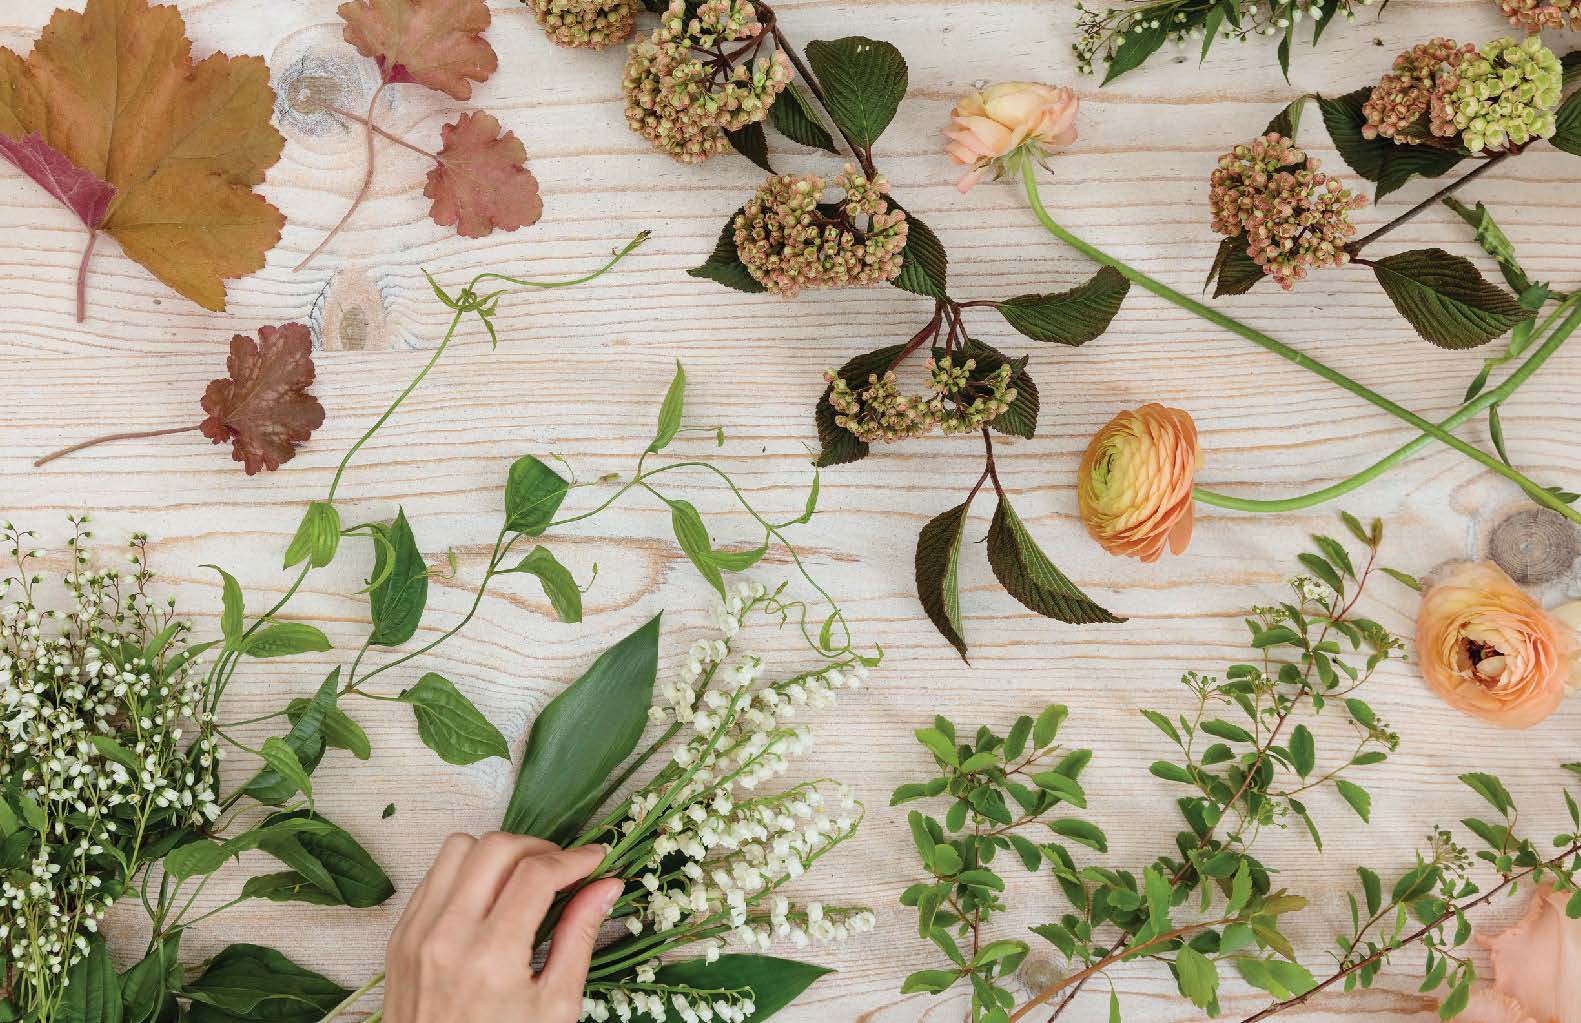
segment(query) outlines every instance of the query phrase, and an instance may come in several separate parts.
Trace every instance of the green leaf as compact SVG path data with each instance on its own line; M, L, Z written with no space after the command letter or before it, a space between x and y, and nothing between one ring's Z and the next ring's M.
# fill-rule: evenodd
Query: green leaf
M1169 927L1173 893L1171 884L1159 871L1152 867L1144 869L1144 891L1149 911L1148 929L1155 935L1167 931Z
M1581 92L1573 92L1561 105L1556 113L1557 129L1555 134L1549 141L1557 148L1572 155L1581 156ZM1572 76L1572 68L1581 67L1581 61L1575 60L1577 54L1571 54L1566 59L1567 78Z
M990 564L996 577L1009 593L1025 606L1041 615L1072 624L1117 623L1125 621L1097 604L1070 581L1043 553L1026 529L1007 499L1001 499L991 523L987 541Z
M1357 872L1363 886L1365 901L1369 916L1377 915L1382 904L1382 888L1379 876L1369 868L1363 867L1358 867Z
M122 1023L123 1011L119 983L108 951L102 938L94 937L84 957L72 966L65 979L65 988L52 1018L57 1023Z
M668 388L660 410L655 439L648 448L649 453L663 451L673 440L681 427L684 409L686 378L682 364L676 360L676 372Z
M917 740L948 766L957 767L960 763L957 749L955 743L943 733L935 728L925 728L914 731L914 735Z
M215 571L222 577L222 600L221 631L228 647L234 649L241 640L244 624L244 608L242 591L236 579L227 572L214 565L205 565Z
M1379 200L1406 184L1414 175L1435 178L1448 172L1465 159L1460 153L1430 145L1403 145L1382 137L1367 139L1361 130L1367 121L1362 109L1371 96L1372 88L1365 87L1352 93L1333 99L1318 97L1320 109L1331 138L1347 163L1364 178L1377 183L1377 196Z
M1264 134L1276 133L1294 141L1298 134L1302 114L1309 96L1302 96L1291 102L1272 119L1265 129ZM1338 8L1337 4L1325 13L1331 16Z
M1441 1020L1450 1020L1454 1018L1467 1008L1474 978L1474 973L1468 970L1463 974L1461 979L1455 986L1441 1004L1438 1013Z
M1220 243L1204 287L1214 286L1213 298L1247 293L1267 276L1263 268L1248 254L1248 245L1245 234L1223 238Z
M506 512L505 529L531 537L540 535L550 524L569 490L569 484L546 464L532 456L523 456L515 461L509 469L505 498Z
M332 561L338 548L341 522L338 510L328 501L318 501L310 504L284 555L284 568L290 568L306 560L314 568L323 568Z
M1297 556L1300 563L1338 594L1344 594L1344 584L1338 572L1325 558L1310 552L1303 552Z
M201 976L180 993L193 1001L185 1023L246 1023L252 1021L275 1023L316 1023L351 993L316 973L301 968L273 949L239 943L228 947L208 963Z
M798 961L761 955L725 954L712 964L700 959L686 960L665 965L656 972L655 984L709 990L750 991L756 1010L741 1023L761 1023L787 1007L817 981L833 971L826 968Z
M1060 725L1068 715L1068 708L1063 705L1055 704L1047 707L1039 714L1034 723L1033 740L1035 747L1040 749L1049 746L1057 736Z
M960 617L958 578L959 555L969 506L969 501L946 511L929 522L919 533L915 556L915 577L918 596L927 615L938 631L957 651L964 660L968 654Z
M798 83L792 82L769 107L769 119L774 128L788 139L801 145L834 153L838 152L834 139L822 123L813 105Z
M1510 294L1487 281L1470 261L1437 248L1407 251L1379 259L1373 268L1381 286L1399 311L1423 338L1444 349L1461 350L1478 347L1504 334L1531 315Z
M563 566L547 548L538 545L515 566L504 571L510 573L530 574L537 577L557 616L562 623L573 624L581 622L583 617L582 593L570 571Z
M713 251L704 263L688 271L688 275L696 278L707 279L745 293L763 293L767 289L754 278L740 258L734 235L735 218L743 212L743 206L728 218Z
M424 675L417 684L401 693L399 698L412 707L420 736L425 744L446 762L455 765L467 765L492 757L510 760L509 743L496 727L490 723L471 701L444 677L431 672Z
M385 871L353 836L322 816L304 810L291 813L271 815L261 826L271 833L259 843L259 848L291 868L333 904L359 908L368 908L385 903L394 893L394 886ZM324 826L301 830L277 827L283 823L305 821ZM286 898L278 891L272 901L302 901L325 904L323 899L311 897Z
M908 234L906 243L901 252L902 270L892 283L897 288L927 297L942 299L947 298L948 257L942 242L931 228L907 211ZM891 199L891 205L899 206Z
M179 881L196 876L207 876L221 868L230 857L224 846L217 841L201 838L177 847L168 854L163 862L165 872L172 878Z
M678 544L683 552L699 572L722 597L726 594L721 569L715 560L712 545L708 531L695 507L685 500L676 499L668 502L671 510L672 527Z
M339 667L328 674L311 700L306 702L301 714L291 719L293 726L284 738L279 740L294 757L299 768L310 775L320 762L325 746L323 727L330 710L335 708L339 685ZM301 787L299 779L282 772L271 765L257 773L244 789L248 796L268 805L283 805L299 791L307 792L311 798L310 791Z
M901 994L922 993L936 995L945 991L963 978L963 974L955 970L923 970L912 973L904 980L900 990Z
M829 402L833 384L824 391L816 407L815 418L821 449L816 465L822 467L851 463L863 459L869 454L870 446L836 422L839 414ZM836 373L856 392L866 387L870 375L882 375L904 349L904 345L893 345L858 355L846 362Z
M1219 719L1213 719L1204 722L1200 725L1202 731L1210 735L1233 742L1249 743L1253 741L1253 736L1245 729L1232 723Z
M362 727L337 706L331 705L323 708L323 716L319 727L326 745L351 752L359 760L365 761L371 758L371 743ZM287 708L287 715L294 727L310 711L314 701L300 698L292 701Z
M259 750L259 755L273 772L278 775L288 785L293 787L292 795L299 791L312 799L312 786L309 774L293 748L283 737L271 736L265 739Z
M111 737L97 735L91 737L91 742L98 752L108 760L119 764L128 770L134 778L140 778L145 770L145 766L140 759Z
M1169 35L1171 26L1169 17L1145 19L1139 30L1127 32L1124 39L1116 49L1108 65L1102 85L1106 86L1121 76L1139 67L1150 57L1160 49Z
M1315 741L1310 729L1304 724L1298 724L1293 731L1289 745L1293 764L1298 774L1304 779L1310 775L1315 765Z
M1508 791L1499 779L1491 774L1476 772L1460 774L1458 779L1480 795L1503 815L1507 816L1514 810L1514 802Z
M656 674L660 620L657 616L601 655L587 671L544 709L532 727L503 827L507 832L538 837L562 846L576 837L596 806L609 775L631 754L646 727Z
M1520 264L1513 244L1484 204L1479 201L1473 210L1453 196L1447 196L1441 201L1476 230L1477 243L1497 261L1507 283L1519 295L1523 295L1532 288L1533 284Z
M1217 970L1213 963L1189 945L1185 945L1177 952L1176 967L1179 990L1198 1007L1206 1008L1214 1003L1219 982Z
M1075 818L1061 818L1047 822L1047 827L1054 833L1100 852L1107 852L1107 837L1100 828L1092 823Z
M374 543L373 584L369 591L372 627L369 644L395 648L405 643L415 634L425 610L429 584L428 566L416 544L414 535L403 509L399 509L396 519L389 527L377 526L376 531L383 541Z
M1117 271L1107 266L1099 270L1090 280L1075 288L1061 293L1021 295L998 303L996 307L1010 326L1027 337L1040 341L1079 346L1100 336L1108 330L1128 294L1131 282Z
M1370 794L1362 787L1344 779L1335 779L1335 784L1340 794L1364 822L1370 822L1371 802Z
M154 1023L169 999L171 991L179 987L183 977L179 956L182 931L176 930L167 938L156 944L146 957L122 973L118 981L123 1023Z
M724 129L723 132L731 146L736 152L744 156L761 169L771 174L776 173L769 156L766 136L761 122L752 122L738 130Z
M332 648L330 642L323 632L314 626L297 622L276 622L261 629L243 643L243 652L252 658L266 659L308 652L325 652Z
M831 41L815 40L807 45L806 52L811 68L823 89L826 107L837 124L858 147L869 151L891 123L908 88L908 68L899 50L889 43L858 36L852 36Z
M305 876L296 871L287 870L249 877L243 884L241 897L245 899L259 899L272 902L334 906L342 904L337 896L327 894Z

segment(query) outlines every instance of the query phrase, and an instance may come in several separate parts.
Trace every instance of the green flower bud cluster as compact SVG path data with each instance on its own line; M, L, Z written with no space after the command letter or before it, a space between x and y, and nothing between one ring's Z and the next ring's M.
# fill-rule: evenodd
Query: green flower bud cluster
M823 203L825 181L818 174L771 176L734 219L734 237L739 257L750 273L768 291L794 298L802 289L865 286L894 280L901 272L908 228L905 212L887 200L889 185L881 174L870 181L849 164L833 183L847 194L837 206Z
M831 387L829 402L837 413L835 423L865 442L889 442L918 437L940 429L946 434L974 433L993 421L1017 399L1017 391L1011 386L1012 368L1007 362L991 374L975 381L972 376L978 365L973 358L957 364L951 356L928 361L929 393L908 396L900 391L895 372L870 373L862 390L853 390L847 381L831 369L824 374Z
M1475 57L1441 75L1432 104L1432 129L1436 135L1448 137L1458 134L1462 146L1471 153L1498 152L1520 147L1536 139L1552 138L1557 129L1555 112L1563 91L1563 71L1560 59L1535 35L1519 41L1505 37L1482 46Z
M564 47L602 49L627 39L634 29L637 13L641 7L640 0L526 0L551 42Z
M628 124L660 151L684 163L697 163L730 149L726 133L763 120L775 98L789 83L793 74L788 57L783 52L762 53L769 38L750 0L706 0L689 17L685 0L673 0L652 36L631 46L623 86Z

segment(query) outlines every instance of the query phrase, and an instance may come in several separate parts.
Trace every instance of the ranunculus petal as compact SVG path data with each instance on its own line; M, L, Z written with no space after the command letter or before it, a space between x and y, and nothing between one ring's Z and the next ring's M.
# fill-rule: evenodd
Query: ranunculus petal
M1544 1023L1581 1023L1581 921L1570 919L1564 911L1568 897L1545 885L1535 893L1528 913L1518 924L1490 939L1479 939L1491 952L1495 974L1494 989L1524 1009L1532 1020Z
M1071 144L1075 139L1079 99L1071 89L1026 82L1008 82L997 84L962 99L951 113L951 123L943 135L973 154L973 162L986 159L1003 167L1011 157L1025 150L1040 154L1049 148ZM958 162L967 163L953 145L947 152Z

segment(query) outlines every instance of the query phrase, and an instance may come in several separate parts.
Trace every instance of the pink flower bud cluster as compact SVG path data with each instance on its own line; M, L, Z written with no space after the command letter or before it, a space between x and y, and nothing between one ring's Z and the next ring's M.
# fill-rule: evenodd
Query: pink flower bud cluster
M839 204L824 204L825 179L815 174L773 176L767 180L734 220L734 237L739 257L752 276L769 291L794 298L802 289L865 286L894 280L901 272L908 229L906 214L886 198L890 186L881 174L870 181L849 164L833 183L846 194Z
M527 0L538 22L550 40L560 46L600 50L624 40L632 34L641 0Z
M978 363L970 358L958 366L950 356L927 362L930 392L916 396L901 393L894 371L868 374L866 386L856 391L832 369L824 374L831 387L829 402L837 413L835 423L865 442L889 442L918 437L940 429L947 434L976 432L1002 414L1017 399L1017 391L1011 386L1012 370L1008 363L978 382L970 378Z
M730 149L725 133L763 120L776 97L789 83L793 74L789 59L783 52L760 53L769 39L750 0L707 0L688 18L684 0L673 0L652 36L631 46L623 84L628 125L657 149L684 163L697 163Z
M1357 233L1349 214L1367 205L1366 197L1351 192L1338 180L1320 171L1318 161L1310 158L1290 140L1274 132L1222 155L1211 177L1210 198L1213 231L1226 236L1245 238L1247 254L1287 291L1312 269L1345 265L1351 259L1345 244Z
M1460 45L1448 38L1436 38L1397 56L1392 72L1384 76L1362 109L1367 121L1362 129L1364 137L1371 139L1382 137L1401 143L1423 142L1431 134L1440 134L1436 125L1423 123L1434 107L1434 101L1439 92L1441 77L1477 54L1473 44Z
M1563 30L1567 28L1581 30L1581 0L1499 0L1500 7L1513 25L1530 33L1537 33L1546 29Z

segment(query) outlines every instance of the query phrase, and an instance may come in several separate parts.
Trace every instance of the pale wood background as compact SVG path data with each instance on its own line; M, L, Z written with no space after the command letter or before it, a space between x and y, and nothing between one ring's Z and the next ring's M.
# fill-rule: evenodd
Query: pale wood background
M184 605L213 628L219 593L202 562L229 566L259 608L284 585L277 559L305 504L323 493L339 455L418 368L448 320L419 271L454 285L485 266L550 277L580 273L642 227L655 239L621 270L581 290L515 296L503 303L497 352L475 326L347 476L341 504L349 522L407 511L432 562L458 551L462 579L433 586L425 636L455 620L496 526L505 468L519 453L560 451L590 477L631 467L677 358L686 361L694 422L725 422L733 438L720 455L765 510L801 507L820 371L854 353L906 338L927 314L924 301L888 289L781 299L737 295L685 277L760 175L742 159L684 168L650 152L622 123L619 55L553 49L519 3L498 0L491 37L503 69L476 97L525 140L547 201L542 223L516 234L462 241L426 220L419 159L386 146L373 198L326 256L301 275L289 270L345 208L361 166L361 134L281 102L278 121L290 141L265 190L291 221L265 272L232 287L230 312L214 316L177 299L107 244L95 261L90 322L72 322L71 284L82 241L76 222L8 167L0 175L0 284L7 294L0 362L0 511L61 541L68 511L92 509L106 544L144 528ZM885 809L889 790L929 766L909 733L940 709L967 726L1066 701L1070 741L1099 749L1087 783L1115 865L1137 867L1174 843L1173 792L1144 772L1162 747L1137 707L1178 708L1183 669L1218 670L1241 655L1243 609L1274 598L1308 532L1337 527L1330 508L1278 518L1206 512L1189 553L1151 567L1107 558L1083 535L1071 486L1086 438L1119 408L1154 399L1192 410L1205 436L1204 482L1243 494L1303 491L1355 471L1406 436L1392 419L1155 300L1135 296L1105 338L1080 350L1038 349L989 315L974 318L984 338L1032 354L1045 399L1038 440L1000 443L1002 469L1024 518L1077 583L1132 620L1119 628L1079 630L1034 618L998 590L975 548L963 572L973 666L965 668L922 617L911 589L915 531L975 480L977 443L930 439L825 475L822 512L799 538L862 632L891 654L873 689L821 718L820 772L853 780L873 810L863 836L802 887L810 894L876 907L882 929L862 945L815 954L840 970L781 1018L892 1023L959 1019L962 1000L898 996L900 978L934 959L893 899L917 872L901 813ZM1301 90L1347 91L1380 73L1397 50L1436 33L1485 39L1502 28L1491 0L1396 0L1383 20L1336 28L1323 51L1300 51L1292 86L1272 70L1272 48L1227 46L1200 72L1193 59L1163 60L1105 91L1082 79L1082 142L1059 157L1046 197L1071 227L1186 290L1197 288L1214 248L1203 202L1211 161ZM879 155L899 194L947 240L957 297L988 298L1068 286L1090 270L1040 232L1011 186L988 184L961 198L935 135L953 100L981 79L1072 79L1070 7L1045 0L845 3L795 0L779 5L786 29L799 42L856 31L896 41L912 63L911 94ZM1376 823L1365 829L1327 797L1316 808L1333 841L1320 856L1299 835L1273 836L1264 851L1315 904L1299 925L1306 962L1321 973L1356 862L1397 871L1429 828L1477 808L1452 775L1473 768L1501 772L1537 829L1559 824L1556 762L1576 758L1581 708L1570 707L1533 732L1511 736L1443 709L1405 668L1382 680L1373 701L1405 736L1400 757L1371 774ZM669 540L667 516L637 501L555 543L579 572L601 565L584 626L558 626L530 581L505 584L449 650L389 679L403 686L428 667L444 670L519 744L534 713L606 644L661 608L667 612L666 664L701 631L708 591ZM403 895L372 913L245 904L188 938L191 954L234 940L266 941L351 986L380 966L383 939L441 836L496 823L513 775L503 762L450 770L423 749L401 707L354 707L376 741L370 765L332 754L319 773L320 804L386 862ZM195 422L202 384L221 371L230 334L295 318L314 325L326 425L284 472L250 479L195 435L105 448L35 471L31 457L98 431ZM1328 272L1289 297L1267 287L1230 305L1252 321L1429 415L1452 409L1481 356L1438 352L1412 336L1363 272ZM1346 503L1389 521L1388 560L1415 573L1480 551L1494 523L1523 506L1516 492L1452 453L1432 451ZM363 105L373 71L340 41L333 0L183 2L198 49L265 54L282 92L304 76ZM1538 275L1575 286L1581 161L1541 148L1478 185ZM1507 409L1513 454L1540 477L1577 484L1581 352L1562 353ZM1406 959L1371 993L1323 997L1286 1018L1307 1022L1434 1019ZM312 577L299 607L348 649L363 633L356 557ZM250 667L229 708L238 719L311 691L331 661L327 656ZM1115 972L1127 1019L1163 1023L1200 1018L1152 963ZM442 95L395 88L384 123L423 141L457 108ZM753 533L711 480L685 481L723 543ZM8 0L0 17L0 43L26 49L53 0ZM1437 212L1398 233L1399 247L1439 242L1471 255L1468 231ZM1005 933L1063 908L1046 878L1023 879ZM1408 630L1416 598L1385 580L1371 608L1389 626ZM1237 1017L1263 1003L1233 982L1223 1003ZM1545 595L1576 596L1581 580L1566 568ZM1099 994L1069 1018L1103 1018ZM793 642L765 636L790 664ZM1429 190L1418 182L1392 208Z

